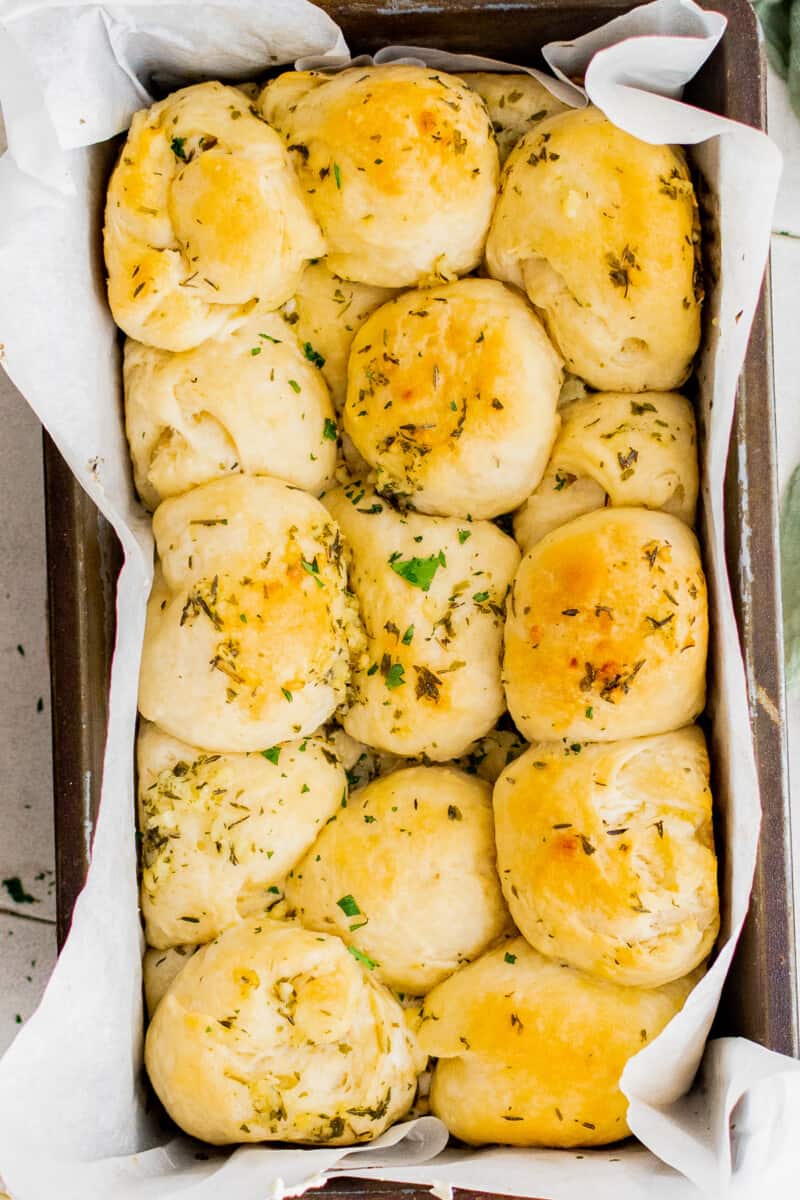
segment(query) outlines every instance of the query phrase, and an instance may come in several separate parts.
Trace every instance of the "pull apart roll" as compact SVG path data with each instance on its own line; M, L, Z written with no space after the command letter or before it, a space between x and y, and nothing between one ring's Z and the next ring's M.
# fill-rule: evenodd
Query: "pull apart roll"
M350 954L338 938L303 930L299 925L260 918L241 922L198 951L184 966L158 1004L146 1036L145 1063L154 1089L174 1121L189 1135L213 1144L272 1141L305 1144L349 1145L369 1141L408 1112L415 1097L418 1073L426 1063L397 1000Z
M558 114L541 122L515 146L506 163L486 249L489 274L523 289L541 315L569 370L600 390L635 392L669 390L680 386L689 376L701 336L700 313L703 296L698 206L684 155L674 147L644 143L611 124L601 111L591 106Z
M137 489L147 508L154 509L160 501L217 478L239 473L270 475L317 494L334 474L337 437L336 420L325 380L291 331L276 314L253 313L230 322L196 349L174 354L128 339L125 346L124 367L126 427Z
M692 526L698 491L698 469L694 412L688 400L677 393L652 393L636 396L624 393L597 393L569 403L560 410L562 425L541 483L514 515L514 534L524 553L545 535L579 515L604 507L645 507L671 513Z
M520 937L504 943L454 974L425 996L417 1035L423 1051L437 1058L430 1093L431 1109L460 1140L477 1145L489 1143L560 1148L603 1145L629 1136L627 1101L619 1086L625 1063L654 1039L682 1007L702 971L656 989L621 987L580 972L559 961L543 957Z
M334 753L322 739L308 738L269 748L265 753L217 754L200 751L169 736L150 723L142 723L137 745L139 814L142 843L141 904L148 944L161 949L191 941L206 943L242 916L266 914L282 896L282 879L309 848L346 793L346 776Z
M691 722L704 709L708 622L706 585L695 535L675 516L637 508L619 508L590 512L549 533L526 554L516 575L508 607L503 674L509 708L517 728L529 741L608 741L670 731Z
M367 485L353 482L325 496L325 503L342 531L351 587L357 599L366 638L366 649L353 670L351 704L341 720L346 732L356 740L392 754L444 761L460 756L492 728L505 708L499 665L502 642L506 595L519 559L516 544L491 523L399 513Z
M689 973L709 955L719 929L719 914L708 757L702 730L695 725L669 734L602 744L537 743L502 773L493 791L499 870L504 893L519 932L541 953L617 983L643 987L656 987Z
M479 264L495 200L499 168L497 148L486 109L479 95L454 76L422 67L398 64L375 67L353 67L329 76L320 72L286 72L266 86L258 104L267 121L280 131L293 158L306 198L326 238L328 268L347 279L382 287L406 287L468 273Z
M189 350L220 331L228 318L256 308L276 309L294 293L306 262L325 253L324 240L308 209L280 137L257 114L242 90L211 82L190 86L135 114L108 190L104 232L109 301L115 322L131 337L146 344L173 351Z
M358 652L361 638L355 606L347 591L340 533L330 515L314 497L268 477L237 476L206 484L158 506L153 524L158 560L148 608L140 677L139 702L141 714L175 737L204 750L219 752L258 751L314 732L345 699L351 654Z

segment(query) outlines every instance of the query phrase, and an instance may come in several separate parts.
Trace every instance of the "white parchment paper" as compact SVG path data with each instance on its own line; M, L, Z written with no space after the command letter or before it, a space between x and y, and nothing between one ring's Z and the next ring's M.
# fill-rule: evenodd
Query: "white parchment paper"
M149 522L135 500L123 430L118 340L106 305L100 245L101 204L114 147L107 143L158 90L209 77L245 80L273 65L311 57L339 66L348 54L340 32L328 16L303 0L232 0L99 4L76 0L0 0L0 91L10 150L0 161L0 336L6 370L48 429L79 480L116 528L126 556L118 588L118 635L113 667L102 800L88 882L77 903L71 932L42 1002L0 1063L0 1172L17 1200L256 1200L298 1193L336 1173L433 1185L442 1196L454 1185L557 1200L656 1200L700 1195L751 1197L769 1176L771 1197L793 1196L800 1157L800 1064L736 1038L705 1042L746 909L753 874L760 816L744 673L724 565L722 488L737 382L769 246L770 221L780 168L779 152L762 134L680 103L681 90L723 37L725 20L687 0L657 0L572 43L552 43L544 53L556 76L548 85L570 103L596 102L617 124L646 141L688 143L711 192L719 238L716 285L710 290L708 334L698 372L704 445L703 522L711 594L713 643L710 705L720 798L716 834L727 845L722 937L714 965L668 1028L629 1064L622 1079L639 1144L585 1152L447 1148L444 1127L432 1116L394 1128L368 1147L288 1150L254 1146L213 1152L182 1136L167 1143L145 1109L141 1075L142 1010L134 829L133 756L138 666L153 556ZM487 64L401 46L380 53L379 61L416 57L453 71Z

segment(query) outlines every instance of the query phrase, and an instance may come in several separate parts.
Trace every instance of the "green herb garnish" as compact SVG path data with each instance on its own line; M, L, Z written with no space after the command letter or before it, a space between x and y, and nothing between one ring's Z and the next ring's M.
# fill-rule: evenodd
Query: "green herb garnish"
M365 966L368 970L372 970L381 965L356 947L351 945L347 948L349 952L361 965Z
M350 893L340 898L336 903L347 917L361 915L361 911L359 906L355 899Z
M306 341L303 345L303 351L306 359L319 368L322 368L325 364L326 360L324 356L314 349L310 342Z
M396 551L390 558L389 563L393 570L411 586L419 587L423 592L428 592L436 572L440 566L446 566L446 558L443 551L439 551L439 553L426 558L413 557L409 559L401 559Z

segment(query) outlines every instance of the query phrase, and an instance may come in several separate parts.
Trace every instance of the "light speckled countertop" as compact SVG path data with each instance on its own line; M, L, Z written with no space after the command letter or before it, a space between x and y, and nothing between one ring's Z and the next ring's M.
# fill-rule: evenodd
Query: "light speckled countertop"
M52 820L52 793L41 433L36 419L0 374L0 415L4 468L0 481L0 675L0 828L0 946L0 1053L12 1039L20 1024L31 1015L45 986L55 958L54 850ZM772 239L772 274L779 469L781 489L800 458L800 339L797 332L800 309L800 122L790 113L785 86L775 77L769 78L770 131L785 153L785 168ZM800 686L789 698L790 765L794 780L795 890L800 897Z

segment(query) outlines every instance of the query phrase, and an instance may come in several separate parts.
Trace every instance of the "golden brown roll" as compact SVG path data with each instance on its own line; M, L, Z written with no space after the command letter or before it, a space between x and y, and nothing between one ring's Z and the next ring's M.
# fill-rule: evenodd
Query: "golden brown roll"
M353 482L326 495L325 502L342 531L351 587L357 599L367 641L366 650L353 670L351 704L341 722L354 739L390 753L442 762L459 756L493 727L505 706L499 663L507 591L519 560L516 544L492 524L412 514L401 515L367 485Z
M208 754L169 736L150 723L142 723L137 743L139 820L142 842L141 904L148 944L157 948L210 940L243 915L263 915L282 896L278 884L309 848L346 793L346 776L334 753L322 739L308 738L250 754Z
M514 533L524 553L553 529L582 514L606 506L639 506L667 511L693 525L698 486L698 470L694 414L689 400L676 393L654 393L638 396L622 393L597 393L570 403L560 409L562 425L541 483L514 516Z
M176 354L128 340L125 347L124 366L126 428L137 489L145 505L152 509L162 500L219 477L239 473L271 475L316 494L333 475L336 460L337 426L326 383L318 368L278 315L256 313L232 322L195 349Z
M359 452L376 471L378 491L400 497L422 512L463 517L490 518L517 507L541 479L558 428L557 407L561 382L561 362L531 307L514 291L493 280L469 278L436 288L406 292L375 311L355 336L350 353L344 425Z
M309 265L304 272L294 296L282 309L283 319L291 325L306 353L317 363L328 385L336 411L341 411L346 396L348 355L354 336L374 310L389 300L394 293L392 289L351 282L336 275L328 268L326 259Z
M694 725L665 735L579 747L577 754L560 743L537 743L504 771L494 789L498 865L504 893L515 923L530 944L542 953L619 984L654 987L686 975L708 956L718 932L719 916L708 757L701 729Z
M497 148L482 99L456 77L422 67L396 64L376 67L353 67L333 75L287 72L268 84L259 101L262 114L284 136L309 203L326 239L328 268L346 278L383 287L399 287L466 274L478 265L495 200L499 166Z
M687 379L700 338L701 273L699 267L700 231L696 199L685 159L678 149L644 143L612 125L598 109L590 107L558 114L543 121L513 149L506 164L486 249L489 274L524 289L541 315L569 370L599 389L636 392L674 389Z
M414 766L396 771L350 794L345 808L339 810L286 880L286 901L305 927L336 934L375 963L375 976L398 991L421 996L511 928L496 872L490 787L486 782L451 767Z
M431 1109L456 1137L474 1145L493 1142L524 1146L574 1147L603 1145L628 1136L627 1102L618 1084L626 1062L658 1034L683 1005L701 972L655 989L620 987L540 955L520 937L508 942L459 971L428 994L423 1004L418 1036L423 1051L440 1059L434 1070L430 1099Z
M156 1008L145 1042L145 1062L153 1087L173 1120L189 1135L214 1144L269 1141L345 1145L371 1140L408 1111L416 1093L417 1077L425 1062L397 1001L346 948L338 938L305 931L297 924L267 919L241 921L201 950L184 966Z
M312 497L273 478L238 475L210 483L163 502L155 512L153 527L159 559L148 607L139 686L139 711L168 733L201 749L220 752L257 751L315 732L344 698L349 672L350 642L356 651L359 635L355 606L347 594L339 531L327 511Z
M110 304L115 321L131 338L172 351L188 350L220 331L227 319L257 306L264 310L275 309L293 294L306 261L325 252L321 235L307 208L281 139L259 117L242 90L212 82L186 87L147 109L136 113L109 185L105 219L105 251Z
M508 705L515 724L528 740L605 741L671 731L692 721L704 707L708 629L706 585L695 535L673 515L636 508L592 511L551 532L529 551L516 574L508 607L503 674Z
M501 164L503 164L514 145L543 119L564 110L567 106L559 100L533 76L521 73L471 72L463 75L463 81L476 91L484 100L490 117L497 142Z

